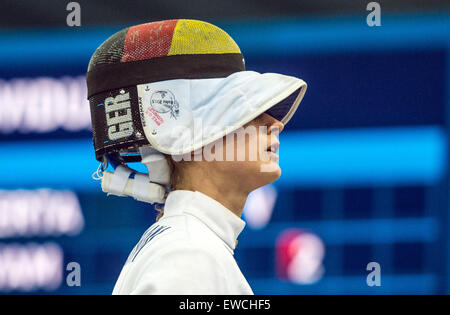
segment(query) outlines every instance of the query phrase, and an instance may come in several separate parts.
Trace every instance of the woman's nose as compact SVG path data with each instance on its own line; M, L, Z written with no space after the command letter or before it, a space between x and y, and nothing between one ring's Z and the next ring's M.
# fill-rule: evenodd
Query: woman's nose
M284 124L280 121L274 118L273 117L273 122L270 126L268 132L269 130L269 134L274 133L281 133L284 128Z

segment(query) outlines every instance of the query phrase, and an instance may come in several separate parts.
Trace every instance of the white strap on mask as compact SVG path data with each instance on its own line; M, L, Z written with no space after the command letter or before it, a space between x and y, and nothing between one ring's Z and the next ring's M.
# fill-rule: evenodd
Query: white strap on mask
M133 171L129 168L123 165L119 165L114 172L105 172L105 173L102 179L102 191L119 196L124 196L125 189L129 179L129 177Z
M124 165L119 165L114 172L105 171L103 174L101 186L103 191L109 195L110 194L121 196L130 196L137 200L151 204L156 203L165 203L166 191L165 186L155 183L150 182L149 175L144 173L136 172ZM130 178L131 172L135 173L134 178Z
M137 200L144 202L153 203L155 202L160 203L164 203L165 201L166 190L165 187L159 184L149 182L148 174L141 173L137 173L134 177L132 188L132 196Z
M151 182L158 183L166 186L170 184L170 180L171 170L166 158L163 154L153 148L149 146L143 146L139 148L142 159L141 163L145 164L149 172L149 178Z

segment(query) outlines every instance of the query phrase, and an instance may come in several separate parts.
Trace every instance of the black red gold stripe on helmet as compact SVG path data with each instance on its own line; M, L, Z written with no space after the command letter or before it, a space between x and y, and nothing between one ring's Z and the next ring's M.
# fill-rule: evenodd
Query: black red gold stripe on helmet
M178 20L168 20L143 24L130 27L126 35L123 46L124 46L121 62L127 62L148 59L170 55L169 52L171 47L174 30Z
M88 71L91 71L98 67L112 64L121 62L123 54L124 44L129 28L125 28L112 36L106 41L96 50L91 59L88 67Z

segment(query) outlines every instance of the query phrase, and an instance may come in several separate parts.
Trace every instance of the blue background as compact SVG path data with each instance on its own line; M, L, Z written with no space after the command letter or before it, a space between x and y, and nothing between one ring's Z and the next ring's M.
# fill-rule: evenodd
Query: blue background
M256 294L339 294L383 294L387 293L426 294L449 294L449 188L448 157L450 106L450 14L382 15L382 27L367 27L365 15L328 18L294 18L265 21L211 21L228 32L239 45L244 54L247 68L260 72L276 72L300 77L308 83L308 90L299 110L280 137L281 144L280 159L283 175L275 184L278 194L271 220L261 231L248 226L241 235L235 257ZM69 132L62 129L48 133L0 133L0 190L48 188L73 190L78 197L85 220L84 230L77 236L0 239L1 243L55 241L64 249L64 263L78 261L82 268L82 287L69 287L64 284L50 293L85 294L109 294L129 253L144 231L154 222L156 213L150 205L127 198L105 195L91 176L98 166L94 156L91 133L87 131ZM54 77L84 75L91 53L109 36L125 25L105 27L56 28L0 32L0 79L47 76ZM315 284L299 285L275 278L274 242L282 231L293 227L309 230L319 236L326 246L323 277ZM366 286L366 264L373 260L382 266L382 287ZM8 104L0 104L0 110Z

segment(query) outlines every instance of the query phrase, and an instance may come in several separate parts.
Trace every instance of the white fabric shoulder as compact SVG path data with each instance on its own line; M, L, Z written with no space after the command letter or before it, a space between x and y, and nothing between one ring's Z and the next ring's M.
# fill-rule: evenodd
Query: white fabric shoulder
M165 250L158 253L145 263L145 260L141 259L141 268L142 272L138 278L134 288L130 294L178 294L182 295L197 294L229 294L226 273L219 258L217 258L214 252L207 246L198 245L188 241L180 241L175 246L171 246Z

